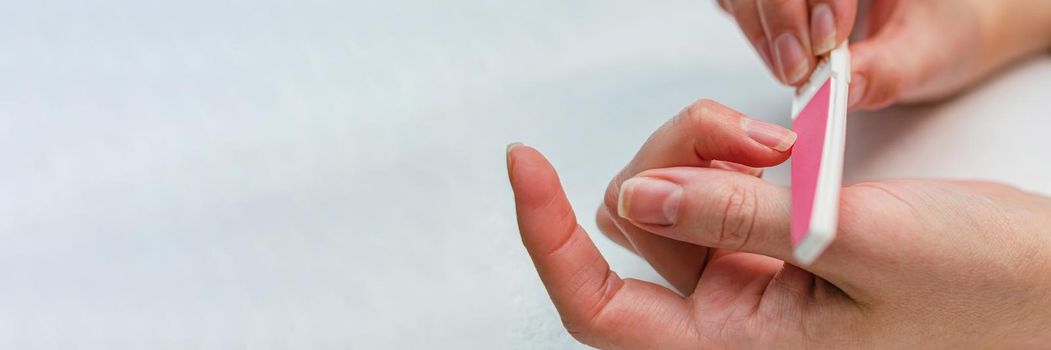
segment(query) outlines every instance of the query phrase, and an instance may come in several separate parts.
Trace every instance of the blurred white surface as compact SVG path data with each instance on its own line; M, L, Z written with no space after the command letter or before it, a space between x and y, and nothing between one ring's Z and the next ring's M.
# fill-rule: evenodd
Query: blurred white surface
M303 349L352 348L561 348L576 344L564 331L519 241L504 169L504 144L521 140L544 151L556 166L585 227L596 233L591 219L605 185L653 129L696 97L712 98L757 117L786 124L790 91L777 86L732 24L710 1L371 1L184 1L163 3L107 0L22 2L5 7L0 19L0 286L0 348ZM848 179L918 176L985 178L1051 194L1047 131L1051 129L1051 60L1042 56L947 104L852 116L848 141ZM597 235L599 246L622 275L652 280L658 277L640 260ZM786 183L783 167L769 172L771 181Z

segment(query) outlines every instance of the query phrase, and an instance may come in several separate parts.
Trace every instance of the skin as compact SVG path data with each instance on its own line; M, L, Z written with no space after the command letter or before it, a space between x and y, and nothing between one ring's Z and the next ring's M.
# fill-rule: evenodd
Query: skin
M601 348L713 348L1051 348L1051 255L1051 199L995 183L927 180L895 180L853 184L842 189L838 237L813 265L798 267L793 261L789 239L789 191L761 180L754 168L782 163L789 155L748 138L749 118L711 101L698 101L656 131L612 183L598 214L600 229L612 239L646 258L678 291L642 281L618 277L578 223L551 164L537 150L517 143L508 147L507 164L522 240L569 333L583 343ZM646 192L651 180L680 187L678 206L665 206L668 197ZM675 216L673 223L657 225L637 220L638 213L667 210Z
M849 104L852 109L876 109L898 102L924 102L949 97L1011 63L1051 47L1051 0L885 0L867 1L849 0L719 0L720 6L734 17L746 38L755 48L775 77L784 84L797 86L805 82L820 56L828 52L834 45L851 37L852 73ZM798 41L805 55L797 57L778 40L783 37L785 42ZM829 17L820 13L831 14L832 21L822 20Z

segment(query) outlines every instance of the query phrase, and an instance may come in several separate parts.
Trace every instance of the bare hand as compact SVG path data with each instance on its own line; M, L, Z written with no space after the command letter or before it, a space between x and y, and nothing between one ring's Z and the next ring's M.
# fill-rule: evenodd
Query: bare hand
M776 77L786 85L801 85L816 65L816 57L829 51L852 34L856 22L860 22L858 37L851 45L852 69L849 106L853 109L869 109L882 107L898 101L923 101L942 98L956 93L1008 63L1051 46L1051 0L880 0L867 2L856 0L720 0L719 4L733 16L744 34Z
M754 131L757 122L715 103L702 100L659 129L611 185L604 208L599 211L600 226L607 235L649 260L681 293L647 282L617 277L577 222L553 168L538 151L516 144L508 149L508 167L522 239L568 331L579 341L602 348L954 348L1037 348L1051 345L1047 324L1051 324L1051 205L1050 199L992 183L918 180L902 180L862 183L849 186L842 190L838 238L816 262L804 269L793 265L789 237L789 191L760 180L754 167L778 164L786 157L772 130Z

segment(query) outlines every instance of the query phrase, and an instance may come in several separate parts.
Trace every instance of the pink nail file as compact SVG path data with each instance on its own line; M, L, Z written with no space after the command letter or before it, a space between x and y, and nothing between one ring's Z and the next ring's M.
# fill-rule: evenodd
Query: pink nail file
M797 90L792 107L792 128L799 135L792 149L791 176L792 207L791 240L797 262L802 265L810 265L834 239L836 234L839 198L842 175L848 90L850 74L850 56L845 41L820 62L808 82Z

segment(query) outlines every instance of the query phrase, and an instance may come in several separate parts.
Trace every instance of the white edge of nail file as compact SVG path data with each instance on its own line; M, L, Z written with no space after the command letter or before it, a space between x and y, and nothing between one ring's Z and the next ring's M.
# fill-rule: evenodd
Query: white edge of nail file
M830 103L821 158L812 206L808 230L804 237L794 248L794 256L799 264L808 265L815 261L836 236L839 201L839 194L842 180L843 162L845 147L846 118L850 73L850 54L847 43L843 42L819 63L808 82L798 89L792 105L792 119L795 120L825 82L831 79L830 88Z

